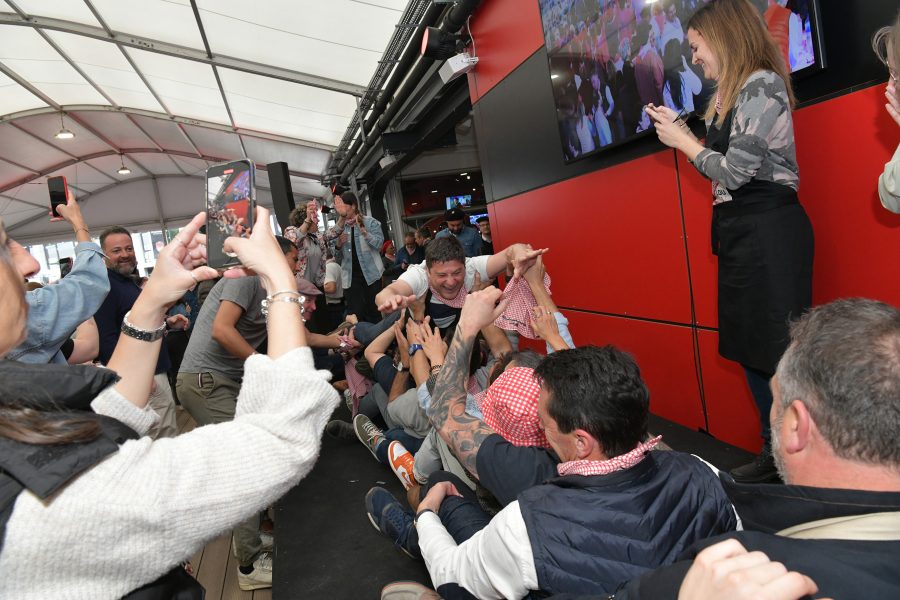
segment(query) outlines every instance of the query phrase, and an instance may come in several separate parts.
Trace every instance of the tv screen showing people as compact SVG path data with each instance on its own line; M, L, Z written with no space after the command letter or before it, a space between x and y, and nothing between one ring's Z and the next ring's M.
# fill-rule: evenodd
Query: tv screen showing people
M460 195L458 196L451 196L446 198L446 206L447 210L469 206L471 205L472 199L472 195Z
M703 79L701 68L693 64L686 32L691 15L708 0L538 0L563 152L567 163L626 142L651 130L654 126L642 108L649 104L669 106L683 118L703 110L713 89L713 82ZM794 73L822 67L816 0L752 0Z

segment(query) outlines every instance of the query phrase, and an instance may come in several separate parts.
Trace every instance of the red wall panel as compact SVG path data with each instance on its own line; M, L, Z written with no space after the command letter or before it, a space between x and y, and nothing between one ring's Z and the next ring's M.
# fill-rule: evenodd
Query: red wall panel
M688 256L690 264L690 278L693 292L697 325L705 327L717 327L717 261L711 250L711 242L710 227L712 215L711 184L693 166L689 164L681 153L677 152L679 180L684 214L684 224L687 237Z
M651 412L664 418L675 421L694 429L705 428L694 359L691 331L689 327L663 324L625 318L600 315L569 310L563 310L570 323L570 330L577 345L601 345L611 344L632 354L635 358L651 394Z
M672 152L661 153L542 188L491 204L492 223L496 223L495 246L501 247L514 242L527 242L536 247L550 247L545 259L552 281L553 298L560 306L690 324L690 299Z
M794 120L801 179L800 196L812 222L816 241L813 284L814 302L820 304L841 297L860 296L878 299L900 306L900 281L896 267L900 251L900 216L888 212L881 206L877 193L877 179L896 148L899 131L884 109L884 86L878 85L797 111Z
M709 433L718 439L755 453L761 450L761 442L758 410L747 385L744 373L739 364L722 358L718 353L718 333L714 331L698 330L700 363L702 370L704 395L709 423Z
M468 75L471 100L473 104L544 44L543 34L538 2L534 0L486 0L472 17L471 24L476 53L481 58L475 69Z

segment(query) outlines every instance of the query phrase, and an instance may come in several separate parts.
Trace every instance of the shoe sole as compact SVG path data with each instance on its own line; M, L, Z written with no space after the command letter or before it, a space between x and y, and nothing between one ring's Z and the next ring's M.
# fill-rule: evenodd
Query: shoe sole
M267 589L272 587L271 583L266 584L262 583L260 584L255 584L246 586L242 584L239 584L239 588L243 591L252 591L262 589Z

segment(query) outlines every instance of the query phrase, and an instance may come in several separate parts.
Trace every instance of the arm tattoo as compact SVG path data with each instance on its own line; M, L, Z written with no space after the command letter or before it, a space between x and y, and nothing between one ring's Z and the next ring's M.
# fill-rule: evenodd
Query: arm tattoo
M457 330L436 382L433 396L427 411L428 416L436 430L465 468L477 478L476 457L482 442L495 432L479 419L466 414L466 382L468 375L470 357L476 335L464 336Z

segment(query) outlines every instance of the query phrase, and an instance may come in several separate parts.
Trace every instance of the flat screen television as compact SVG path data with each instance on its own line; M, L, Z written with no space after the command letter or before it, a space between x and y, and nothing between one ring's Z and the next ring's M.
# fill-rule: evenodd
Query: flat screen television
M459 207L470 206L472 201L472 195L461 195L459 196L451 196L446 198L446 206L447 210Z
M713 82L703 79L700 68L691 64L691 54L686 35L686 23L705 0L538 0L540 10L559 131L565 162L571 162L643 136L654 128L642 108L647 104L665 105L686 116L703 111L713 88ZM822 68L824 64L818 17L818 0L750 0L760 12L796 76L808 74Z

